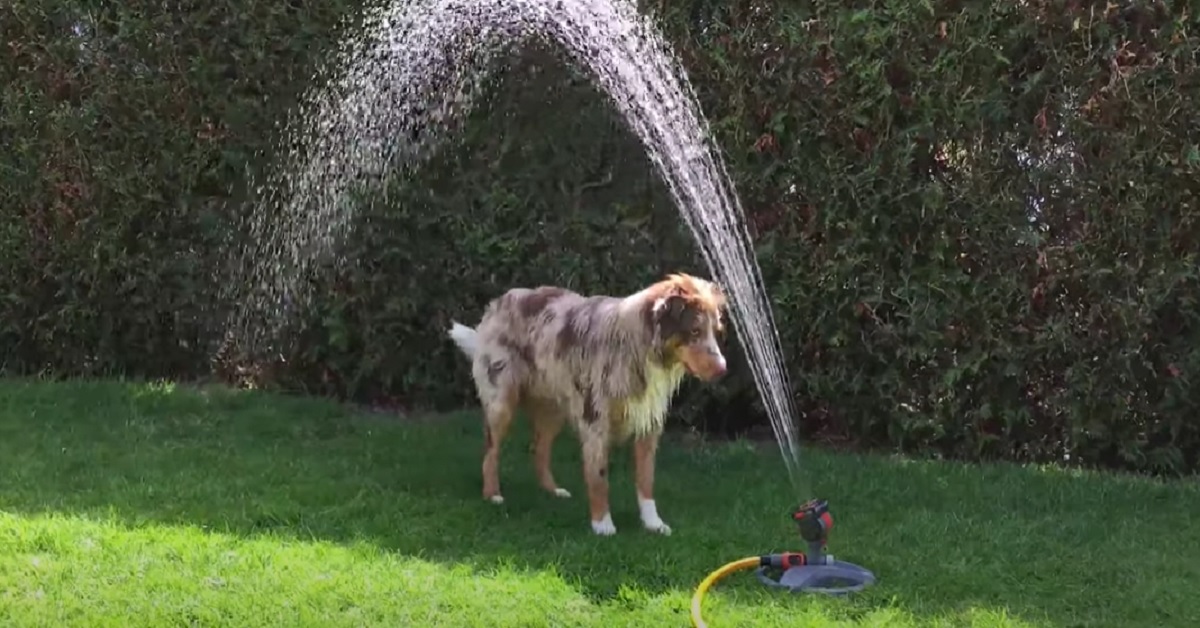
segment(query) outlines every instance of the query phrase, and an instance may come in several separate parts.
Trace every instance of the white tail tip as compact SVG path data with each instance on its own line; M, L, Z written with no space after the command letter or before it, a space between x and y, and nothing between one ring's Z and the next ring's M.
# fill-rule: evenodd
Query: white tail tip
M473 357L476 350L476 331L472 328L468 327L457 322L452 321L452 326L448 333L448 337L454 341L461 351L469 357Z

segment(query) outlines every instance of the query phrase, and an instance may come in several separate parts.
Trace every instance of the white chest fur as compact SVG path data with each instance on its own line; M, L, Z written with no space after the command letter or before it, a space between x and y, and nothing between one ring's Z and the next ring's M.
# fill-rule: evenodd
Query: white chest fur
M680 385L685 374L685 370L682 364L676 364L667 368L649 362L646 366L646 389L640 396L626 400L625 431L628 435L636 437L662 431L674 395Z

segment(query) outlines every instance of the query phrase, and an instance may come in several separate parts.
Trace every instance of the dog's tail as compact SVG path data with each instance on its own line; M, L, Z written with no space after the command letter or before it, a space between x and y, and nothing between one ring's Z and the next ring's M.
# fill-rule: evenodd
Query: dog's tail
M477 333L475 329L466 326L452 320L452 326L448 332L448 336L468 358L473 358L476 352L477 346Z

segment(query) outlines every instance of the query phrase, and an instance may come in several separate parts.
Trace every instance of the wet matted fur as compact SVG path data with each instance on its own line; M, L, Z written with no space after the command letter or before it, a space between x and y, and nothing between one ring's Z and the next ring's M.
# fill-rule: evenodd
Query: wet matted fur
M593 531L604 536L616 533L609 509L607 469L610 446L633 439L637 492L641 522L649 530L669 535L671 529L659 516L653 495L654 459L672 397L687 373L709 382L723 375L727 365L718 343L724 332L723 311L726 300L718 284L684 274L674 274L627 297L586 296L558 287L514 288L489 303L478 326L473 329L455 322L448 335L472 361L472 373L485 418L485 451L482 467L484 498L502 504L498 473L499 450L517 409L523 409L533 423L535 469L543 489L563 498L571 495L557 485L550 469L551 445L568 420L581 441Z

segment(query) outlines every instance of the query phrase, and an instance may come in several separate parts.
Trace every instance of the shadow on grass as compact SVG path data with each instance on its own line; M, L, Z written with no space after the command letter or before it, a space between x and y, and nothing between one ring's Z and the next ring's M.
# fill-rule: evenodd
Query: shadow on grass
M496 507L479 499L480 428L472 414L413 421L351 412L333 403L223 390L113 383L44 384L0 381L0 510L30 514L65 513L118 518L128 524L189 524L240 536L271 535L346 543L365 542L402 554L487 572L501 567L555 572L596 601L612 601L635 589L650 594L691 589L709 570L739 557L802 547L785 515L795 501L777 458L740 444L702 447L665 444L659 461L658 496L661 514L676 530L670 538L647 534L638 524L627 451L618 452L612 466L612 500L618 536L600 539L590 533L575 441L565 433L555 454L556 476L576 496L564 501L542 493L533 479L523 427L507 443L501 469L506 504ZM1188 585L1200 580L1200 493L1194 484L1009 467L923 463L812 452L803 464L838 516L830 551L875 570L880 585L837 606L842 618L860 617L881 607L898 606L918 617L960 616L972 608L1002 608L1025 621L1059 626L1200 625L1200 606ZM746 576L734 576L720 588L747 596L772 596Z

